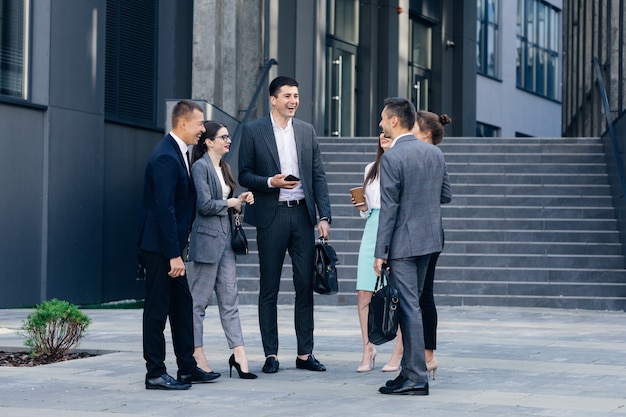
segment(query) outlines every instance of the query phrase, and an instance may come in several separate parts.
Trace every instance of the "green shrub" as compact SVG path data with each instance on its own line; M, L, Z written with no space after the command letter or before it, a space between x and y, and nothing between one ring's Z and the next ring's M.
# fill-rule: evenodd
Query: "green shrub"
M24 344L32 348L34 355L46 355L54 359L60 359L69 351L78 346L83 335L90 323L89 317L80 311L78 307L66 301L51 299L36 306L35 311L28 315L26 320L22 324L22 329L28 334Z

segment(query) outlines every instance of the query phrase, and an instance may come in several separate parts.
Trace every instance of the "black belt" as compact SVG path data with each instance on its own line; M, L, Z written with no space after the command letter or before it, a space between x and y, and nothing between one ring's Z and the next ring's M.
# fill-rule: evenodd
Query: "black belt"
M305 199L301 199L302 200L300 200L278 201L277 206L280 207L289 207L287 208L295 207L300 205L304 205L305 201Z

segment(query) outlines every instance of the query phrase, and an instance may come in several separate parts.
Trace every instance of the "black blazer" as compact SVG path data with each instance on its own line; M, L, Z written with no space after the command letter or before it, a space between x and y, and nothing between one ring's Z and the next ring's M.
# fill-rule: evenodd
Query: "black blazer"
M168 134L162 141L157 144L148 161L145 173L144 193L137 240L138 248L148 251L162 253L168 260L182 255L183 250L187 243L195 213L196 193L186 167L180 148L172 136Z
M245 211L245 222L258 227L267 227L271 222L276 214L280 188L269 188L266 179L280 173L280 162L271 120L269 115L243 125L239 154L239 174L238 179L241 186L246 188L254 193L255 201L254 205L247 205ZM317 224L316 207L320 217L326 217L331 221L331 208L329 194L317 136L313 126L297 119L292 119L298 159L300 179L304 190L306 204L312 224Z

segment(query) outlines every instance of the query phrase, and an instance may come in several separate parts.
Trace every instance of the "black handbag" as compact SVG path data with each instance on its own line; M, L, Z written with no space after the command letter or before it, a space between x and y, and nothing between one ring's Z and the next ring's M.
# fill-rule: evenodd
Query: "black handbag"
M381 274L377 279L375 287L375 291L369 304L368 323L368 337L370 342L376 345L382 344L392 340L396 337L398 328L399 310L399 301L398 292L396 288L389 285L389 268L385 263L381 269Z
M233 250L236 255L248 255L248 244L247 240L242 224L241 217L241 213L237 212L234 215L234 224L232 232L232 246Z
M338 282L336 266L339 263L338 258L334 249L323 237L320 237L315 246L314 268L313 279L313 288L316 293L329 295L338 293Z

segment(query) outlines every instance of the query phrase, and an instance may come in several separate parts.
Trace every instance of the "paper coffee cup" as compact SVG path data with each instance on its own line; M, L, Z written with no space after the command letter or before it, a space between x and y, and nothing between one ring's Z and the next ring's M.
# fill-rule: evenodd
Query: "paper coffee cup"
M350 191L352 198L356 201L355 205L358 206L365 204L365 200L364 189L363 187L354 187L356 188L351 188Z

